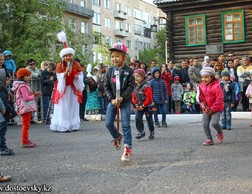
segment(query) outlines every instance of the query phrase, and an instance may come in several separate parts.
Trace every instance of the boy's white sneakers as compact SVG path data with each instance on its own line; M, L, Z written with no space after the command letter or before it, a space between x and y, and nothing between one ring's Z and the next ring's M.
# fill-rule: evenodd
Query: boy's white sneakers
M126 161L126 162L130 161L130 159L132 155L132 151L129 147L125 147L124 150L124 152L121 158L122 161Z

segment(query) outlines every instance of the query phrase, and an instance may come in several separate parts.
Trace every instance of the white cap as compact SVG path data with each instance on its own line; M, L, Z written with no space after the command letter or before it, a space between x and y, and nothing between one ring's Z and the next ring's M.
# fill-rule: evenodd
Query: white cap
M205 56L204 59L204 61L209 60L209 56Z
M68 54L72 54L74 57L75 53L74 49L73 49L69 47L67 48L63 48L60 52L59 56L63 59L64 56Z

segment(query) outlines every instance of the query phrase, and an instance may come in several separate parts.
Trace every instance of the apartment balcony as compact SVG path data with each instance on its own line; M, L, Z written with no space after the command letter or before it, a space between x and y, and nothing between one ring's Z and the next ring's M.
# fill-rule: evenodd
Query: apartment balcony
M125 20L128 18L127 13L123 12L124 11L119 11L115 10L114 13L114 18L118 19Z
M114 31L114 34L115 36L126 37L128 36L128 32L124 31L126 30L120 29L118 29Z
M94 16L94 11L91 9L86 8L72 3L67 2L63 2L66 4L66 9L69 13L70 12L86 17L90 18Z

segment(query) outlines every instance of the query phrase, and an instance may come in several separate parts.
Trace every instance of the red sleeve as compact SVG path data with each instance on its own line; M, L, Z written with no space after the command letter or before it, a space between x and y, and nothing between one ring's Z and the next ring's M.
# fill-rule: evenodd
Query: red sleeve
M145 89L144 93L146 97L145 101L143 102L143 106L148 106L152 103L153 99L152 94L152 88L148 86L145 88Z
M133 91L132 94L132 100L133 104L137 104L138 103L135 95Z

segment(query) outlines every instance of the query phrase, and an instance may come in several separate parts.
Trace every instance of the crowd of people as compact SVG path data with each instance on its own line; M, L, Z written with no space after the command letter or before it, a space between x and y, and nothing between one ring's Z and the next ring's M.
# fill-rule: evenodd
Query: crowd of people
M124 151L122 161L128 161L132 153L132 136L129 122L131 114L135 114L136 126L138 133L135 138L141 140L145 135L143 116L145 114L149 130L149 140L154 138L154 127L167 127L166 118L167 114L196 113L202 113L205 121L203 125L207 138L203 145L212 145L213 141L209 127L210 120L217 131L219 142L223 141L222 129L231 129L231 111L237 111L237 106L241 102L243 111L251 111L252 97L252 84L251 80L252 68L250 57L244 56L240 59L235 57L234 53L229 53L227 61L222 53L217 57L205 56L200 64L200 58L191 58L181 61L181 64L175 64L171 61L158 65L156 60L152 60L150 65L143 61L141 62L132 57L128 65L125 64L127 49L124 44L117 43L110 49L113 66L109 67L102 63L93 68L91 64L85 66L78 58L74 58L75 52L73 48L63 48L60 53L61 62L57 64L49 61L43 61L39 69L36 61L32 58L27 60L27 66L17 70L15 62L10 51L5 51L0 54L0 88L1 134L1 155L13 155L14 151L6 146L5 135L7 128L7 123L12 121L17 114L21 115L22 121L22 135L21 144L23 148L34 148L37 144L30 141L28 132L31 124L35 124L34 113L36 111L37 120L49 125L52 131L67 132L78 130L81 122L90 119L100 119L102 114L107 116L105 124L112 136L115 149L119 151L122 138L124 136ZM224 105L219 102L218 109L210 108L213 100L218 101L209 97L210 89L218 92ZM117 107L120 107L121 120L123 133L121 135L113 123L118 112ZM218 124L221 116L222 122L220 128ZM159 122L158 114L163 116ZM116 91L120 91L118 99Z

